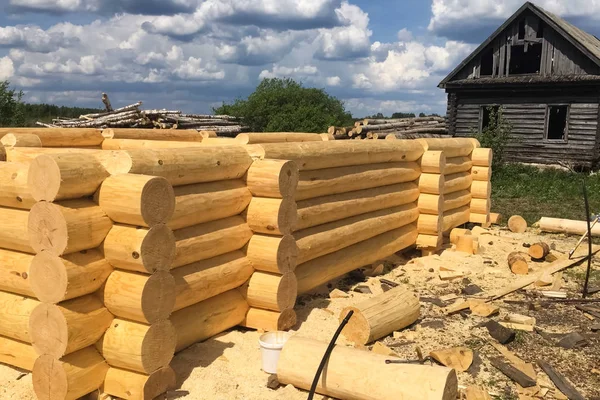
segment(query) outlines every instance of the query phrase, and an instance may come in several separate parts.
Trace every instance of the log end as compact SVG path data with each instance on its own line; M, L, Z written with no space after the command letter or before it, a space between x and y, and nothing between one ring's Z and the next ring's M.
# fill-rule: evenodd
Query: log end
M524 218L518 215L512 215L508 221L508 226L512 233L523 233L526 231L527 227L527 223Z
M295 195L299 180L299 172L297 164L293 161L287 161L281 166L281 170L279 174L279 184L280 192L283 197L294 197Z
M530 255L532 259L537 260L543 260L549 254L550 250L549 244L542 242L539 243L533 244L528 250L528 254Z
M296 324L297 320L297 315L293 308L285 310L281 312L277 321L277 330L282 331L286 331L292 328Z
M298 293L298 285L296 277L294 273L289 273L282 276L277 289L277 302L279 310L284 310L288 309L293 308L296 302L297 297Z
M153 399L166 392L176 387L176 375L173 369L169 365L168 367L161 368L150 375L143 388L144 399Z
M169 317L174 307L176 299L176 285L174 277L169 272L159 272L152 275L147 281L142 293L141 306L144 316L148 323L152 324L165 319Z
M440 400L453 400L459 397L458 388L458 381L456 372L454 369L450 369L446 380L445 385L443 392L443 396Z
M281 273L284 274L290 273L294 271L297 265L298 255L298 247L295 238L291 235L286 235L281 239L277 252L277 264L279 267Z
M132 170L133 166L133 161L130 155L126 152L118 150L104 150L103 153L103 157L101 162L106 171L111 175L123 174L127 174Z
M240 134L239 134L235 137L235 141L239 144L246 145L250 143L250 137L248 134L242 133Z
M57 359L61 358L65 353L67 349L68 339L69 333L66 319L58 306L52 304L42 303L32 311L29 321L29 328L33 347L38 354L48 355Z
M48 400L61 399L66 399L69 390L67 374L63 366L63 363L48 353L37 358L34 364L32 375L33 385L34 391L38 399Z
M5 135L4 135L0 141L0 143L6 147L42 147L42 143L38 135L32 134L14 134L10 133Z
M47 303L57 303L64 300L67 292L68 284L68 277L65 265L61 259L57 256L44 251L36 255L32 260L29 271L29 276L32 290L40 301Z
M173 357L177 342L177 338L175 328L169 320L160 321L152 325L143 339L141 352L142 356L142 365L144 372L149 373L153 372L160 368L168 365Z
M493 154L492 149L488 148L481 148L475 147L471 155L471 158L474 166L489 167L492 165Z
M62 255L67 248L68 242L68 233L67 222L58 205L44 201L35 204L30 211L28 221L28 232L31 247L38 253L43 251L47 251L55 255Z
M48 155L39 155L31 162L28 173L28 187L33 198L37 201L47 201L51 202L57 199L62 180L60 168L54 158Z
M160 224L150 228L141 244L141 255L134 252L131 255L134 260L141 256L144 268L151 273L169 270L175 258L176 252L176 241L173 232L165 224Z
M357 307L345 307L340 314L340 322L346 317L349 311L354 311L354 313L347 324L343 329L342 333L348 340L360 345L366 345L369 341L371 334L371 328L367 319Z
M173 215L175 208L175 197L172 185L164 177L153 177L147 181L142 190L140 207L142 217L146 223L150 226L167 222Z

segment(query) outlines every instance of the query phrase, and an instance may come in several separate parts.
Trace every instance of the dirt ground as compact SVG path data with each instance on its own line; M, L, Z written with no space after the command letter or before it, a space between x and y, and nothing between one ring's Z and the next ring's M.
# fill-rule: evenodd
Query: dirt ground
M515 341L506 346L525 361L534 363L540 387L545 397L518 397L516 385L492 366L488 359L500 355L489 343L492 339L482 324L489 319L471 315L467 312L445 315L442 306L452 304L454 295L462 298L461 289L473 283L486 292L506 286L518 279L506 265L506 255L513 251L528 251L522 245L542 240L550 244L557 256L565 255L578 239L561 235L542 235L533 228L522 234L514 234L505 229L493 228L488 235L480 236L480 254L471 256L462 255L449 249L437 255L421 258L415 250L389 258L384 276L368 277L356 272L313 294L299 297L297 304L298 322L294 329L301 335L328 342L338 326L338 318L342 308L383 292L379 278L385 278L415 290L421 297L421 318L405 330L380 340L404 359L415 359L417 345L425 355L433 350L459 346L469 347L475 352L475 361L469 370L458 374L459 384L464 387L475 384L485 389L496 399L563 399L535 362L542 358L568 378L587 400L600 397L600 358L600 333L593 333L590 328L600 320L591 320L571 304L546 304L539 296L539 288L532 286L494 302L500 309L500 316L491 317L497 320L508 311L534 317L541 333L518 331ZM261 358L258 342L260 332L234 329L177 354L171 364L178 376L177 388L160 398L194 400L225 399L264 400L305 399L307 394L288 386L274 390L266 388L268 375L261 371ZM0 399L26 400L35 398L31 386L31 374L0 365ZM562 276L562 290L568 292L569 298L579 298L586 264L566 271ZM565 334L578 331L588 339L588 346L579 349L567 350L557 346L557 341ZM440 268L450 266L461 271L465 277L443 282L439 277ZM330 298L329 293L334 287L347 292L348 298ZM357 285L367 285L373 294L353 292ZM594 285L600 284L600 262L594 261L596 272ZM545 266L547 262L531 263L532 274ZM523 304L506 303L502 300L534 300ZM353 346L342 335L337 344ZM443 304L432 304L432 299L449 299Z

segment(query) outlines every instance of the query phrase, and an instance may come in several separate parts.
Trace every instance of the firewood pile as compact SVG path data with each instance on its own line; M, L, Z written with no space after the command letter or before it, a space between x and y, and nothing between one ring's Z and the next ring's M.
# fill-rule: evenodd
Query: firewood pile
M390 135L400 139L435 138L439 138L448 137L445 118L432 116L426 117L395 119L367 119L356 122L354 126L346 127L339 127L331 126L328 130L328 134L333 134L336 140L353 139L357 140L366 139L384 139Z
M236 117L225 115L186 114L178 110L157 109L147 110L141 110L142 101L113 110L107 95L103 94L102 100L106 111L98 113L82 115L78 118L71 119L58 117L52 120L51 124L37 122L38 125L50 128L143 128L166 129L193 129L207 131L215 131L220 136L226 136L233 137L239 133L247 130Z

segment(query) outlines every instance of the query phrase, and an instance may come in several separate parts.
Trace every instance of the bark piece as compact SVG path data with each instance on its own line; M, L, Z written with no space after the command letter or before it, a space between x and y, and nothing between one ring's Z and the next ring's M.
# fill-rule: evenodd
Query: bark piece
M485 325L490 335L500 343L503 344L509 343L513 341L515 337L515 332L512 330L504 327L494 320L489 320Z
M537 362L538 364L550 378L557 388L571 400L585 400L584 396L580 394L574 386L561 374L557 371L549 364L543 360L538 360Z
M511 365L503 361L500 357L490 359L491 364L509 378L525 388L534 386L537 384L535 379L528 376L523 372Z

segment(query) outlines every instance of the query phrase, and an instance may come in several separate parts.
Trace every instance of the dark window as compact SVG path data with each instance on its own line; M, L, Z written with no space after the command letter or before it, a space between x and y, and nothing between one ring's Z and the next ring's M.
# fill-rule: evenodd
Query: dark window
M493 48L492 49L491 47L486 50L483 53L481 57L481 62L480 75L483 76L491 76L493 73L493 57L494 53Z
M511 55L509 69L509 75L530 74L540 73L541 59L542 45L530 43L526 45L513 45L511 48Z
M499 110L499 106L483 106L481 111L481 127L480 131L484 130L490 126L491 119L491 115L492 111L496 116Z
M519 22L519 26L518 39L523 40L525 37L525 21L524 19Z
M543 38L544 28L544 23L540 21L538 27L538 29L536 35L537 38Z
M567 136L567 125L568 105L558 105L556 106L548 106L547 134L546 136L548 140L566 140Z

